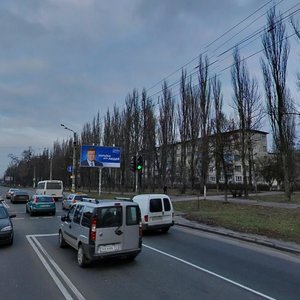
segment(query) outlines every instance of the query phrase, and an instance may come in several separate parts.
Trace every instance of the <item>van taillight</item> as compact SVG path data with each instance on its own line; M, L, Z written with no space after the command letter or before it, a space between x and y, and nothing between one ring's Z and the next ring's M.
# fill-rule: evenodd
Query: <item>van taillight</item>
M73 204L77 202L76 201L74 198L72 201Z
M139 236L142 237L142 231L143 233L142 228L142 223L140 220L139 225Z
M37 198L34 198L34 199L33 203L37 203Z
M148 222L148 215L145 215L144 218L145 222Z
M91 241L95 241L96 239L96 225L97 221L94 217L94 219L92 219L91 226L90 235L90 239Z

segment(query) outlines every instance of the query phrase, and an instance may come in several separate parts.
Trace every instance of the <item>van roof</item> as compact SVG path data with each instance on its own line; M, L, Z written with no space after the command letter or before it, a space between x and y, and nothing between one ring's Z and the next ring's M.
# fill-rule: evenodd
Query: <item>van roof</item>
M128 205L138 205L132 201L121 200L111 199L101 199L87 198L83 198L82 201L75 203L78 204L86 204L90 206L96 207L107 206L113 206L118 204L121 205L125 206Z
M140 194L133 197L134 198L139 196L154 197L170 197L168 195L164 194L152 194L148 193L150 194Z

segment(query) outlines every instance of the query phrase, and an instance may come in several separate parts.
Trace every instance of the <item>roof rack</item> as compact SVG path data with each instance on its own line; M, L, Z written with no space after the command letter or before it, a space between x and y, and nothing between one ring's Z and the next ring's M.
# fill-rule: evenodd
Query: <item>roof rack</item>
M94 198L82 198L81 202L86 202L98 204L99 202L100 201Z
M134 201L130 198L124 197L116 197L114 198L115 200L124 201L132 202Z

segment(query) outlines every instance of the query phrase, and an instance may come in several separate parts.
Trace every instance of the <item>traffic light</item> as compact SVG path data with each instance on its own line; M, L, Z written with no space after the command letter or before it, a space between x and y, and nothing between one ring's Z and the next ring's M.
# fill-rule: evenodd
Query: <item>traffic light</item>
M130 170L133 172L135 172L137 168L136 157L137 156L132 156L130 164Z
M143 157L141 156L139 156L137 160L137 169L138 171L142 171L143 167Z

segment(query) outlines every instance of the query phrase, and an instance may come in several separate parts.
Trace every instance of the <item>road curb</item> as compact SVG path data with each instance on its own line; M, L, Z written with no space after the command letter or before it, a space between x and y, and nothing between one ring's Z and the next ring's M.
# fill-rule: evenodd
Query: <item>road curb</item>
M246 236L245 234L237 232L229 231L221 231L216 228L210 228L207 226L202 226L199 224L198 226L193 224L186 224L176 221L175 220L175 225L179 226L193 229L216 234L223 236L229 237L240 240L252 243L261 245L279 250L295 254L300 255L300 247L299 245L299 249L276 243L276 241L270 240L266 240L262 237L254 237Z

